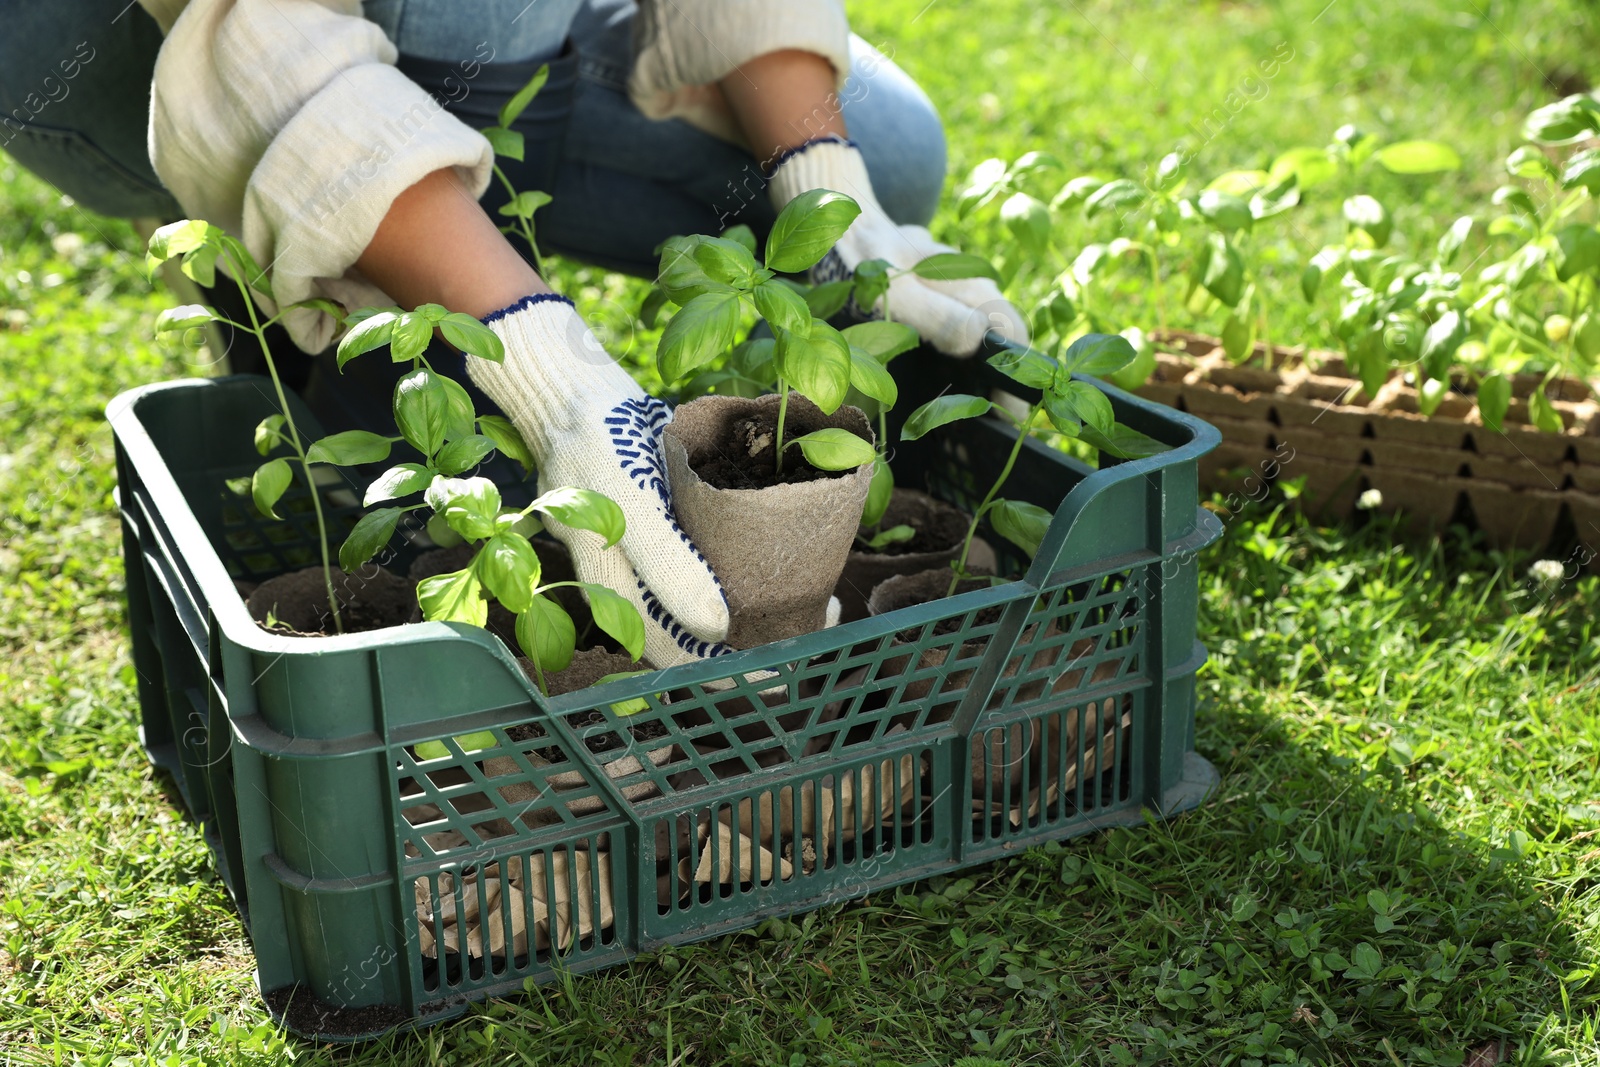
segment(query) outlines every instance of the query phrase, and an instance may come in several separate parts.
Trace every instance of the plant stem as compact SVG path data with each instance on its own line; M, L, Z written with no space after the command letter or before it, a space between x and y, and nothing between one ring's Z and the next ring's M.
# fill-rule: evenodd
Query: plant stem
M244 283L236 280L241 290L251 323L251 329L262 351L289 434L290 442L298 458L309 489L318 532L318 537L326 590L336 633L343 634L342 622L332 581L328 536L318 488L269 347L250 291ZM246 277L247 269L235 259L240 278Z
M961 554L954 568L951 582L947 590L946 597L954 595L961 580L967 576L966 565L977 527L983 516L1010 475L1024 443L1030 435L1033 423L1041 408L1036 406L1030 408L1027 417L1018 424L1018 435L1002 471L973 515L963 545Z
M516 215L516 220L529 246L537 273L543 278L546 272L535 238L534 231L530 219ZM516 199L518 192L498 163L493 166L494 174L498 177L512 200Z
M775 474L780 476L783 472L782 458L783 452L783 437L789 394L789 388L787 382L780 378L779 383L781 397L776 429L775 451L776 461Z

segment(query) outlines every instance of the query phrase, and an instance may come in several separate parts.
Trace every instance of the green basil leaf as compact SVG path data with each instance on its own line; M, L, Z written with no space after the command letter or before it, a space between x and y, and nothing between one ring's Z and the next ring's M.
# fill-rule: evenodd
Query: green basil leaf
M147 244L147 255L150 261L159 264L173 257L192 252L207 244L211 237L212 228L208 222L196 219L185 219L164 225L155 230Z
M450 548L464 543L464 539L454 530L450 527L441 514L433 514L428 519L425 525L426 534L436 547L443 548Z
M262 515L274 519L280 519L274 508L292 481L292 472L287 459L279 458L268 461L253 473L250 484L251 495L256 508Z
M425 501L437 513L442 514L451 528L466 540L471 541L486 539L495 533L502 500L498 489L488 478L478 477L464 479L439 477L433 480L427 490Z
M912 526L903 524L885 529L867 540L867 545L870 549L879 550L891 544L902 543L912 540L916 537L917 532ZM864 526L873 524L864 522Z
M1003 159L989 158L975 166L956 194L958 217L964 219L974 210L985 205L1006 188L1010 169Z
M460 351L498 363L504 359L504 346L499 336L477 319L463 313L448 313L438 323L440 331L447 342Z
M1394 142L1377 150L1375 157L1378 163L1392 173L1412 175L1438 173L1457 170L1461 168L1461 158L1455 150L1448 146L1438 142L1423 140Z
M784 273L800 273L815 265L839 240L860 213L859 205L845 194L823 189L814 189L801 194L788 203L779 214L769 235L766 246L765 266Z
M776 338L753 338L740 343L735 349L729 361L730 368L739 375L763 385L774 385L776 373L774 366Z
M916 348L922 342L916 330L903 323L881 320L875 320L846 327L840 332L850 346L860 349L885 366L896 356Z
M1447 266L1454 262L1471 231L1475 220L1470 216L1462 216L1455 220L1445 234L1440 237L1436 249L1437 259L1442 266Z
M850 470L872 461L876 454L870 442L843 428L825 428L785 442L785 449L797 445L807 461L817 469L831 471Z
M767 281L756 286L752 294L758 313L777 330L786 331L803 337L809 334L812 318L812 314L805 300L796 291L777 281Z
M1508 410L1511 396L1511 384L1508 378L1499 373L1494 373L1481 380L1478 387L1477 395L1479 412L1485 426L1496 432L1501 432L1504 418Z
M1038 389L1046 389L1054 380L1060 366L1054 359L1029 347L1007 346L988 358L989 365L1023 385Z
M1297 188L1303 190L1335 178L1338 173L1338 164L1329 154L1326 148L1302 146L1286 150L1275 159L1269 169L1269 181L1276 182L1291 175L1295 176Z
M189 304L163 310L157 317L155 328L157 334L184 330L197 326L201 326L218 318L210 309L198 304Z
M1005 499L996 500L988 515L990 523L997 533L1022 549L1032 559L1036 554L1040 544L1047 533L1053 517L1051 512L1030 503Z
M644 655L645 633L643 621L638 611L631 602L604 586L592 583L581 583L586 594L594 621L602 630L618 641L636 662Z
M851 362L849 345L838 331L819 320L813 320L809 336L803 337L782 333L778 335L775 351L775 363L781 376L795 389L802 393L828 415L842 406L849 389L851 377Z
M390 343L395 324L400 313L384 310L356 322L340 341L337 350L337 364L340 369L352 358Z
M1378 248L1386 244L1392 230L1392 220L1383 205L1369 195L1359 194L1345 200L1343 207L1344 218L1351 228L1365 232Z
M1593 196L1600 197L1600 150L1589 149L1573 155L1566 163L1561 175L1561 185L1567 189L1572 189L1582 186Z
M620 507L608 497L596 491L568 486L544 492L532 502L531 507L570 527L587 530L600 535L607 549L621 540L626 531L626 519Z
M211 288L215 283L215 263L222 250L219 244L207 243L183 256L180 269L183 274L204 288ZM333 312L336 316L342 312Z
M1555 234L1557 245L1555 259L1557 281L1565 282L1600 265L1600 231L1590 224L1578 224L1564 227Z
M912 269L917 276L928 280L949 281L980 277L999 281L999 272L986 258L966 253L948 252L931 255L917 262Z
M540 560L528 540L520 534L508 531L496 534L488 540L475 557L475 566L484 588L508 610L516 615L529 610L534 589L539 583L541 572Z
M1529 113L1524 122L1522 132L1525 139L1549 146L1568 144L1600 132L1600 104L1585 94L1573 94L1558 102L1540 107Z
M493 415L487 415L478 417L477 422L479 432L490 439L499 452L521 465L525 473L531 472L534 465L532 454L519 433L508 419L503 416Z
M1565 422L1545 392L1542 383L1531 391L1528 402L1530 423L1540 430L1553 433L1562 433L1565 428Z
M730 291L726 293L707 293L693 298L668 322L660 340L657 356L660 372L665 381L674 382L705 365L727 352L733 346L740 322L739 301L737 293Z
M708 277L742 291L749 290L754 284L757 265L751 252L738 242L721 238L700 235L691 239L690 253Z
M830 318L843 308L851 295L853 284L851 280L841 280L813 286L803 296L812 315L816 318L825 320Z
M859 392L878 401L886 408L893 407L898 397L898 389L894 378L884 366L870 355L852 345L849 349L851 358L850 383Z
M710 294L734 294L738 291L726 282L710 278L694 253L704 238L697 236L673 236L662 243L656 283L670 301L683 307L699 296Z
M452 379L440 376L440 381L447 403L444 437L445 441L452 441L473 434L476 419L472 399L463 386Z
M1134 359L1137 353L1128 339L1118 334L1088 333L1074 340L1060 358L1061 376L1076 373L1101 376L1120 370Z
M1230 234L1251 229L1254 219L1248 203L1243 197L1216 189L1208 189L1201 192L1195 201L1195 206L1200 215L1222 232Z
M989 400L968 394L945 394L921 406L910 415L902 428L900 437L901 441L915 441L938 427L957 421L987 414L993 406Z
M757 252L758 246L754 233L748 225L740 223L730 227L721 234L722 239L732 241L744 247L752 256L752 261Z
M1446 378L1450 361L1468 333L1468 322L1458 311L1451 310L1446 312L1427 328L1423 336L1419 357L1431 378L1441 380Z
M495 441L486 435L470 434L449 442L441 448L435 459L435 465L439 472L447 476L454 476L475 467L496 448Z
M1208 246L1201 284L1224 305L1230 307L1237 305L1242 295L1244 286L1244 260L1230 241L1220 232L1212 232L1208 237Z
M433 326L424 315L412 311L403 313L396 318L390 340L391 360L397 363L413 361L425 351L433 335Z
M386 437L364 430L349 430L330 435L311 444L307 450L307 461L314 463L325 463L340 466L348 466L381 462L389 457L392 442Z
M1052 222L1049 211L1045 204L1027 193L1019 192L1009 197L1001 206L1001 220L1022 245L1036 254L1044 254L1048 249L1050 241Z
M443 444L451 419L452 399L441 377L423 367L402 376L394 391L393 408L396 425L407 442L427 457L432 457Z
M470 734L457 736L453 738L464 754L492 749L499 743L493 731L481 731ZM428 741L415 744L414 749L418 760L430 760L443 758L454 755L442 741Z
M1098 186L1084 201L1084 214L1090 219L1109 212L1124 212L1135 207L1143 202L1147 194L1146 190L1138 183L1129 179L1117 179Z
M1505 168L1511 175L1532 180L1550 180L1556 176L1555 168L1546 155L1534 146L1523 145L1513 151L1505 161Z
M1226 319L1220 332L1224 352L1228 359L1235 363L1240 363L1246 360L1251 353L1254 336L1254 316L1247 313L1242 315L1237 311L1233 311Z
M486 623L488 603L482 596L482 586L473 566L464 569L423 579L417 586L418 602L427 621L443 621L464 623L481 627Z
M882 259L867 259L856 265L852 279L852 299L858 308L867 309L876 308L879 302L889 291L891 264Z
M273 414L264 418L256 427L254 433L254 445L259 455L266 456L274 448L287 442L281 431L286 422L285 416L281 414Z
M400 508L383 508L366 513L357 522L339 549L339 561L341 568L348 572L355 570L367 562L388 544L404 511Z
M891 501L894 488L893 474L889 466L879 455L874 461L874 468L861 523L864 527L875 527L880 523Z
M369 485L364 496L363 505L369 507L376 503L408 496L426 490L434 478L434 471L417 463L401 463L388 469Z
M1121 424L1115 424L1110 433L1103 434L1091 427L1084 427L1079 435L1080 439L1107 454L1122 459L1138 459L1169 451L1170 447L1140 432Z
M1046 394L1046 413L1054 420L1055 413L1060 410L1070 415L1069 423L1083 423L1105 434L1109 434L1115 421L1114 413L1110 402L1106 395L1090 383L1075 380L1059 382ZM1071 430L1058 426L1063 432L1076 434L1078 430L1075 425Z
M576 639L575 626L570 616L555 602L542 594L532 596L528 608L516 617L515 636L525 655L547 673L563 670L570 665L575 651Z
M524 160L525 152L524 136L518 131L507 129L503 127L489 127L479 131L487 138L496 157L520 162Z
M498 114L499 127L504 128L512 127L516 121L546 83L550 73L548 64L542 64L526 84L513 95L501 108Z
M249 288L275 301L273 290L264 270L241 241L213 227L208 227L206 240L220 242L225 253L233 259L239 279L247 284Z

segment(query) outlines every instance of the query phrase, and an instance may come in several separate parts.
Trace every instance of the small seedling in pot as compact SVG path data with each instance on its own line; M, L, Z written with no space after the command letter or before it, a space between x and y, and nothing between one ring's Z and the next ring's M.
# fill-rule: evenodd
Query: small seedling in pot
M503 508L499 490L487 477L464 475L497 449L531 470L532 456L508 419L476 415L469 395L459 384L433 370L424 353L435 327L463 353L498 362L504 355L500 339L477 319L430 304L413 310L369 309L351 316L352 328L338 346L338 365L387 344L394 362L410 362L413 368L396 384L393 409L400 435L392 439L371 433L349 439L350 448L327 456L332 463L375 463L387 458L392 441L405 439L424 459L392 466L367 487L363 505L385 504L362 517L340 550L341 565L350 570L372 558L390 539L402 515L427 508L432 514L428 527L478 547L466 568L422 580L416 592L425 619L485 625L490 596L516 616L516 639L534 665L541 690L547 693L544 672L562 670L571 662L576 640L575 626L565 611L545 594L560 587L579 587L586 593L596 624L621 643L636 661L643 653L644 627L631 603L601 584L568 581L540 585L541 564L528 538L539 530L535 513L600 535L608 548L625 534L625 517L614 501L595 491L565 486L543 493L522 509ZM419 495L422 502L405 505L390 503Z
M894 384L883 365L864 353L852 353L850 342L836 329L814 316L797 288L776 274L808 271L835 243L861 211L853 199L839 193L816 189L796 198L782 210L767 240L763 264L757 264L753 251L739 240L705 236L673 237L663 244L658 284L666 301L681 307L663 331L657 357L663 380L673 383L724 359L733 349L746 306L769 321L774 333L770 355L780 401L774 445L775 473L781 475L787 450L797 446L811 466L828 471L850 470L874 458L870 443L842 428L826 428L785 441L784 432L790 390L803 393L826 415L842 406L852 385L868 397L893 403Z
M1138 432L1116 423L1109 399L1093 384L1073 379L1073 374L1104 375L1118 371L1137 355L1127 339L1118 335L1086 334L1072 343L1058 360L1030 348L1009 348L989 358L989 364L1023 385L1042 391L1040 399L1020 417L988 399L968 394L945 394L923 405L910 415L901 430L902 441L913 441L948 423L994 413L1013 424L1017 438L996 480L974 512L946 595L953 595L962 579L971 577L966 564L979 522L987 516L995 531L1033 557L1046 534L1053 514L1034 504L1001 498L998 494L1009 477L1026 440L1034 432L1050 430L1067 438L1082 440L1113 456L1128 458L1153 454L1165 447Z
M338 434L307 445L295 423L265 332L290 310L308 308L341 317L343 309L329 300L313 299L286 305L265 319L257 309L254 293L270 301L276 300L268 277L242 242L205 221L190 219L172 223L157 229L148 242L147 267L151 270L170 259L179 258L181 272L202 287L214 286L219 261L241 291L249 323L235 322L204 305L186 305L162 311L155 326L158 333L185 331L215 321L256 337L275 392L279 411L263 419L254 429L255 448L264 457L283 445L289 447L306 483L317 528L324 581L336 633L344 631L333 586L332 557L321 497L311 467L324 459L328 450L342 448ZM267 518L278 519L277 505L295 477L288 457L269 458L248 478L229 482L234 491L248 492L257 510Z

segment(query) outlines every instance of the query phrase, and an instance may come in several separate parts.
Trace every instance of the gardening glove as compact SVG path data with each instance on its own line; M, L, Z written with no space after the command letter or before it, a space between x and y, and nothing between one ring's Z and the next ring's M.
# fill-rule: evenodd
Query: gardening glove
M805 144L784 156L773 170L769 192L778 211L796 197L812 189L826 189L847 194L859 203L862 212L835 246L811 271L811 282L818 283L848 279L862 261L881 258L902 272L928 256L956 251L934 240L926 228L913 225L900 226L892 222L874 196L863 158L853 142L828 137ZM1028 342L1027 322L1003 296L993 280L980 278L933 282L905 272L890 280L887 299L891 317L916 329L921 336L944 354L965 357L975 353L990 329L1011 341ZM883 299L868 311L877 316L883 313Z
M626 532L618 543L606 549L600 535L545 519L546 528L569 547L579 579L608 587L632 602L646 623L645 661L659 669L732 651L722 642L730 625L726 599L716 576L675 520L659 444L660 433L672 416L667 403L649 396L609 356L566 298L540 293L489 315L482 320L503 342L506 354L501 364L468 356L468 375L505 412L529 446L538 468L540 492L568 485L600 492L618 503L626 518Z

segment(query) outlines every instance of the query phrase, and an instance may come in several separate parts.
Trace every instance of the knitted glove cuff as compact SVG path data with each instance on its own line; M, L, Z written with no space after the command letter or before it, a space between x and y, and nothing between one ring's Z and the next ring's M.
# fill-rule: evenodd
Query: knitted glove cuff
M609 410L623 399L644 397L641 389L604 349L567 298L552 294L535 294L486 316L481 320L502 339L506 355L501 363L468 356L467 367L470 378L508 414L541 464L553 452L559 439L581 425L593 421L595 410Z
M854 142L832 137L812 141L787 152L774 167L770 183L770 193L775 207L780 210L797 196L812 189L827 189L849 195L859 203L864 214L881 216L885 214L874 195L864 160Z

